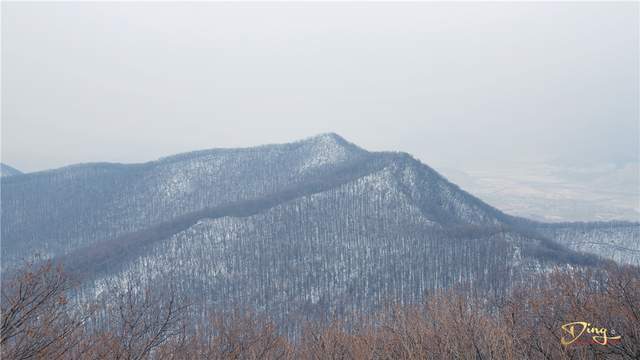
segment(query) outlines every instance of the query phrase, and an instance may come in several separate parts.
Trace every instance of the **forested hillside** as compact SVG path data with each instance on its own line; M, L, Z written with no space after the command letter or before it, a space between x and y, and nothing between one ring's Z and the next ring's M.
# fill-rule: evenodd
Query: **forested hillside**
M458 287L498 294L528 281L532 276L559 268L601 266L606 258L634 265L640 257L632 251L621 252L621 248L638 249L638 223L606 223L549 225L509 216L472 196L406 153L367 152L334 134L326 134L293 143L244 149L216 149L174 156L145 164L87 164L2 179L2 265L6 272L33 255L63 263L68 271L81 275L81 285L74 293L74 299L87 302L104 297L115 287L127 286L169 288L193 300L190 315L204 320L210 312L245 307L267 314L280 323L287 323L292 315L319 319L330 314L348 314L358 310L373 311L389 301L416 303L435 290Z
M611 259L617 262L622 263L640 266L640 228L637 223L624 222L584 223L576 222L578 223L566 223L542 224L536 227L536 230L542 234L576 251L590 253Z
M612 265L597 269L559 269L533 276L526 284L517 285L507 292L497 295L482 291L471 293L458 288L436 291L415 304L392 302L374 312L357 310L348 315L308 321L298 317L290 321L302 330L292 333L266 314L242 307L226 313L212 308L209 316L195 320L190 314L198 296L187 297L171 289L140 287L135 282L113 287L104 301L91 300L81 305L66 300L77 284L69 275L48 263L23 268L13 277L3 279L0 355L9 359L77 359L102 360L127 359L310 359L495 359L518 360L557 359L637 359L640 355L640 275L638 267Z

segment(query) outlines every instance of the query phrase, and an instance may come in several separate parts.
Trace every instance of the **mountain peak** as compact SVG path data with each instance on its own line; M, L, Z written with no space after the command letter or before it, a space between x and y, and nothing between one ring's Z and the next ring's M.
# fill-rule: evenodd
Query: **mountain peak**
M326 132L328 133L323 133L301 140L301 142L306 143L324 144L326 146L331 147L342 148L346 150L360 152L365 152L365 150L353 143L348 141L343 137L333 132Z
M368 152L354 144L349 142L340 136L334 133L324 133L296 142L301 146L302 154L300 169L302 171L324 166L331 164L336 164L359 158Z
M303 142L314 142L318 141L329 142L333 142L339 144L344 143L348 143L344 138L337 134L333 132L329 132L325 133L321 133L301 140Z
M336 141L346 142L346 140L335 132L327 132L325 133L321 133L317 135L312 137L313 138L319 138L330 139Z

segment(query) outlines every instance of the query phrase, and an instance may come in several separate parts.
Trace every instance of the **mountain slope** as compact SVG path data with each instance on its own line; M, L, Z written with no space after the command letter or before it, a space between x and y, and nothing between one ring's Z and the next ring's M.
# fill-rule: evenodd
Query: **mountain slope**
M625 222L599 222L587 223L575 222L573 223L560 223L540 224L535 227L537 232L558 242L566 247L576 251L594 254L613 260L619 263L640 266L640 227L637 223Z
M346 313L358 309L372 309L388 301L417 302L430 290L465 284L488 291L499 292L512 284L526 281L528 275L553 266L595 264L597 260L570 251L547 239L505 229L491 209L470 201L463 193L451 194L441 190L418 195L418 191L429 179L436 190L448 183L423 165L403 154L379 154L362 167L361 176L342 176L345 181L335 182L290 196L280 196L281 202L265 200L241 205L232 209L218 209L192 214L189 221L181 226L168 226L168 231L143 232L122 242L130 247L116 251L99 251L100 259L111 258L90 276L83 296L89 299L109 288L109 284L124 284L135 282L144 287L160 284L172 284L183 294L198 297L199 314L204 314L206 309L231 309L241 305L266 311L284 323L288 314L320 316L328 311ZM93 247L70 254L69 266L85 270L88 266L71 259L83 259L96 267L96 253ZM99 249L114 249L114 243L106 243ZM430 203L445 204L436 212Z
M404 302L418 301L430 290L462 284L494 293L527 279L528 275L557 266L587 266L600 264L597 258L580 253L565 239L572 236L568 231L504 214L455 186L431 168L404 153L368 152L331 133L293 143L244 149L216 149L174 156L143 164L87 164L2 179L2 266L7 270L36 251L65 263L66 268L84 275L80 298L92 299L113 284L137 283L141 286L173 286L194 299L201 309L249 306L269 312L283 321L287 313L324 314L327 310L344 311L378 306L391 299ZM629 224L630 231L623 233L625 244L632 244L639 224Z
M33 174L22 177L3 179L2 216L3 260L9 264L15 259L28 256L35 251L46 257L60 256L78 247L143 229L200 210L235 202L259 198L297 186L303 188L319 178L330 178L336 169L353 167L362 162L370 162L372 167L382 166L390 155L366 152L334 134L326 134L291 144L271 145L245 149L217 149L174 156L148 163L131 165L113 164L84 164ZM422 181L422 187L407 194L435 221L446 223L494 223L501 213L463 192L429 168L420 164L424 170L419 178L411 179L417 173L395 174L407 181ZM406 155L394 155L399 158L405 158L419 164ZM398 183L402 189L406 188L402 181Z
M2 220L3 260L10 261L14 258L28 256L35 250L47 257L61 255L77 247L142 229L202 209L227 203L257 198L306 181L329 168L367 157L368 153L333 134L326 134L295 143L243 149L215 149L174 156L148 163L128 165L116 164L84 164L2 180Z

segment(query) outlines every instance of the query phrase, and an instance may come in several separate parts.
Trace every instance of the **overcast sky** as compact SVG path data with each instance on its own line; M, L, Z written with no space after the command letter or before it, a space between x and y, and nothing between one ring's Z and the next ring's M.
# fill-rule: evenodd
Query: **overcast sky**
M238 147L295 140L323 132L335 132L366 149L408 151L428 164L461 168L483 164L495 166L519 161L620 162L638 159L639 3L415 3L407 4L361 3L234 4L212 3L2 3L2 161L27 172L84 162L140 162L179 152L216 147Z

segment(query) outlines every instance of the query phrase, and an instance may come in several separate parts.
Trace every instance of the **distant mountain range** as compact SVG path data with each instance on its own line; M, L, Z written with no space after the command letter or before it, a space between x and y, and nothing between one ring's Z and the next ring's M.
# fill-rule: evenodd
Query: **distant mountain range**
M16 175L23 174L20 171L10 166L0 163L0 177L3 177Z
M571 223L550 224L507 215L459 188L428 166L405 153L366 151L335 134L324 134L293 143L238 149L214 149L173 156L142 164L81 164L53 170L1 178L2 268L7 271L35 253L64 262L67 268L85 275L79 297L94 298L110 284L125 284L134 280L144 286L167 284L196 299L198 304L220 308L248 305L281 318L294 313L314 314L332 310L341 312L375 307L391 299L404 302L418 301L430 290L463 284L489 291L501 291L533 274L559 266L597 266L606 261L640 265L640 224L629 222Z

